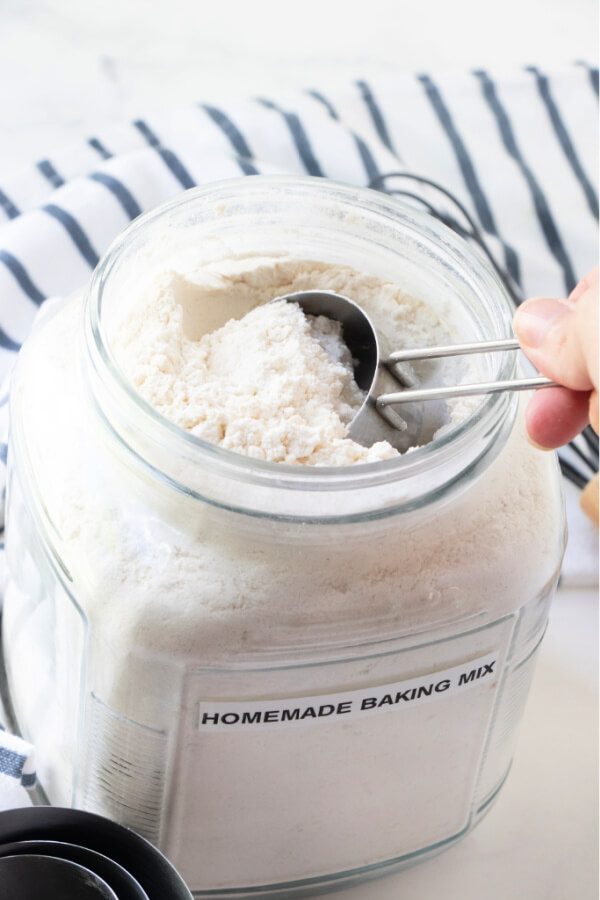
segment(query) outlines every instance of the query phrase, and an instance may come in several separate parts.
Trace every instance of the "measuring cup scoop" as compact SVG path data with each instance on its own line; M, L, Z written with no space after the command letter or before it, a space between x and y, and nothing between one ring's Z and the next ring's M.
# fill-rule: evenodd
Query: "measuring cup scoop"
M542 376L501 381L433 387L421 385L412 367L411 362L481 353L520 350L517 338L422 348L414 348L384 353L376 330L366 313L352 300L330 291L311 290L287 295L276 299L297 303L307 315L327 317L342 323L342 337L353 357L356 383L365 393L365 400L350 423L348 436L361 445L370 446L379 441L387 441L401 452L428 442L445 421L443 404L447 399L508 391L519 391L555 386L555 382ZM394 408L401 404L401 411Z
M399 451L404 452L419 443L423 424L423 403L409 403L404 405L401 416L391 405L383 410L377 408L377 398L391 392L418 386L418 381L411 366L400 362L388 366L383 363L384 355L377 332L366 313L352 300L330 291L310 290L278 297L275 302L283 300L297 303L306 315L323 316L339 322L342 326L342 338L353 358L355 382L365 395L363 403L350 423L348 436L359 444L369 447L380 441L387 441Z

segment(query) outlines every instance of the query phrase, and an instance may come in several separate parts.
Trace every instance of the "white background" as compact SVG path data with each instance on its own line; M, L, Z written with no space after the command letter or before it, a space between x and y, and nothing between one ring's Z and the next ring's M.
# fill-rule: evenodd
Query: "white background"
M66 0L0 0L0 173L46 156L66 141L95 133L105 124L145 115L156 108L234 95L242 97L289 88L332 85L377 72L462 69L482 66L496 69L535 63L547 68L579 60L596 64L598 56L597 0L331 0Z
M198 101L279 92L288 88L330 86L382 72L460 70L484 66L495 71L533 63L549 69L579 60L598 65L598 17L596 0L439 0L364 0L305 0L295 3L279 0L0 0L0 173L51 155L54 148L95 133L106 125L149 114L156 109ZM597 900L597 591L584 589L559 593L532 690L514 769L494 811L466 841L428 864L338 896L354 900Z

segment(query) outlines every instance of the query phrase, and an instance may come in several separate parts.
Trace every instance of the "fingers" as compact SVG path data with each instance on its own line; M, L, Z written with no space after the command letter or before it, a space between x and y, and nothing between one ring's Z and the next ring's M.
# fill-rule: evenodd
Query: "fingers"
M598 267L578 284L568 299L534 298L525 302L516 313L514 321L515 331L524 352L540 372L563 386L537 392L530 401L527 412L527 430L532 441L543 448L556 448L572 440L589 422L598 431Z
M543 374L562 385L576 391L589 391L598 386L598 273L597 269L578 285L567 301L548 298L534 298L523 303L515 315L514 325L517 336L526 355Z
M526 414L526 426L531 441L540 447L546 449L555 449L569 442L587 425L589 412L589 393L572 391L562 387L556 387L537 391L529 402Z
M599 267L597 266L579 282L570 294L568 298L568 303L575 304L584 293L589 290L595 290L597 297L599 278Z

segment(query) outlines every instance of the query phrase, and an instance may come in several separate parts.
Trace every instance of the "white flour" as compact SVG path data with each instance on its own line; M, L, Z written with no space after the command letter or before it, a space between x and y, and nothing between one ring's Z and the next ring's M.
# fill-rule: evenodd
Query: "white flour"
M386 459L399 454L384 440L367 449L346 438L348 425L364 399L353 380L351 358L340 339L340 325L324 318L311 324L295 304L268 304L275 297L309 288L336 290L364 307L390 349L447 340L447 329L422 302L403 293L397 286L346 267L292 259L254 257L201 266L190 274L166 270L155 276L129 305L114 333L113 348L122 369L144 398L167 418L201 438L256 459L308 465L342 465ZM453 425L465 418L479 403L477 397L450 403L449 420ZM446 365L457 377L473 364L457 358ZM214 308L222 309L222 327L214 329Z
M173 308L158 357L156 343L146 332L147 317L143 319L141 336L136 317L133 338L126 331L122 339L128 354L126 372L143 397L167 418L201 438L248 456L273 462L334 465L387 458L396 454L388 443L368 449L346 439L346 427L364 400L354 381L351 356L341 339L341 326L322 316L311 323L298 306L284 301L252 309L242 320L232 320L222 328L195 341L187 340L181 330L181 307Z
M512 751L515 706L527 667L516 670L540 637L546 608L536 601L551 584L561 553L562 525L555 461L526 444L521 418L501 453L470 489L405 516L331 524L292 523L229 513L180 494L123 462L97 424L72 349L79 337L81 308L77 301L62 306L32 339L20 404L32 471L59 538L56 543L73 579L71 587L91 623L86 692L97 730L86 757L76 802L156 835L193 890L225 889L315 877L406 855L457 835L505 774ZM286 383L292 366L306 358L316 381L298 369L303 395L290 404L295 430L278 431L276 402L254 404L254 363L232 349L263 313L245 314L276 296L308 288L333 289L362 304L393 348L444 341L452 328L434 311L393 285L343 267L280 259L236 261L189 274L166 273L124 308L114 352L142 394L177 423L262 458L322 464L331 445L339 462L365 461L368 452L344 438L343 427L356 400L345 363L333 364L301 326L277 325L290 338L279 345ZM202 701L272 701L278 710L286 699L335 695L432 675L493 653L499 675L510 647L497 733L488 733L499 677L425 704L387 709L365 720L340 717L297 727L203 734L197 725ZM35 659L38 669L18 665L11 687L17 709L41 709L41 687L55 683L43 670L50 614L39 628L20 629L17 596L30 592L27 571L39 571L46 584L46 599L35 608L54 609L54 582L41 555L33 567L14 563L6 601L7 633L21 659ZM74 726L79 710L56 695L44 702L52 728L33 715L27 735L51 758L57 797L68 799L72 771L80 762ZM223 400L224 422L203 394L205 384L219 400L218 372L224 373L229 392L239 386L230 415L230 393ZM342 648L403 633L401 646L379 645L379 656ZM26 555L38 538L22 523L12 553ZM234 423L241 407L252 421L266 417L268 432ZM47 664L65 680L73 661L59 655ZM233 317L241 318L212 341L203 337ZM485 767L476 783L485 736L489 738ZM260 327L255 340L274 341L272 329ZM453 408L451 421L467 415L468 404ZM202 379L195 385L197 360L202 359ZM233 337L225 351L222 335Z

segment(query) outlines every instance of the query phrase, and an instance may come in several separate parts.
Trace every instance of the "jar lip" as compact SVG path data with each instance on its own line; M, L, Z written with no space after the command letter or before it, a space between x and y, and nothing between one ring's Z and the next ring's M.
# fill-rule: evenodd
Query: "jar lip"
M330 490L381 484L406 478L428 467L434 461L439 464L448 451L452 452L477 426L490 421L506 405L503 393L488 394L471 414L434 441L393 458L344 466L305 466L255 459L209 442L171 422L142 397L123 373L113 354L103 329L102 306L104 285L123 248L134 237L163 216L198 200L207 200L214 194L222 200L224 192L254 191L259 196L270 186L303 191L316 190L322 195L330 193L333 199L352 204L356 210L365 209L403 223L466 259L470 268L497 299L498 339L512 337L512 306L506 290L485 257L476 255L467 243L444 224L405 202L372 189L312 176L254 175L221 180L190 189L138 217L111 244L94 271L86 291L84 314L87 346L97 369L102 369L122 397L154 433L158 433L176 449L178 445L204 464L214 464L235 473L245 481L268 482L290 489ZM509 379L514 371L515 363L507 353L499 353L499 380Z

